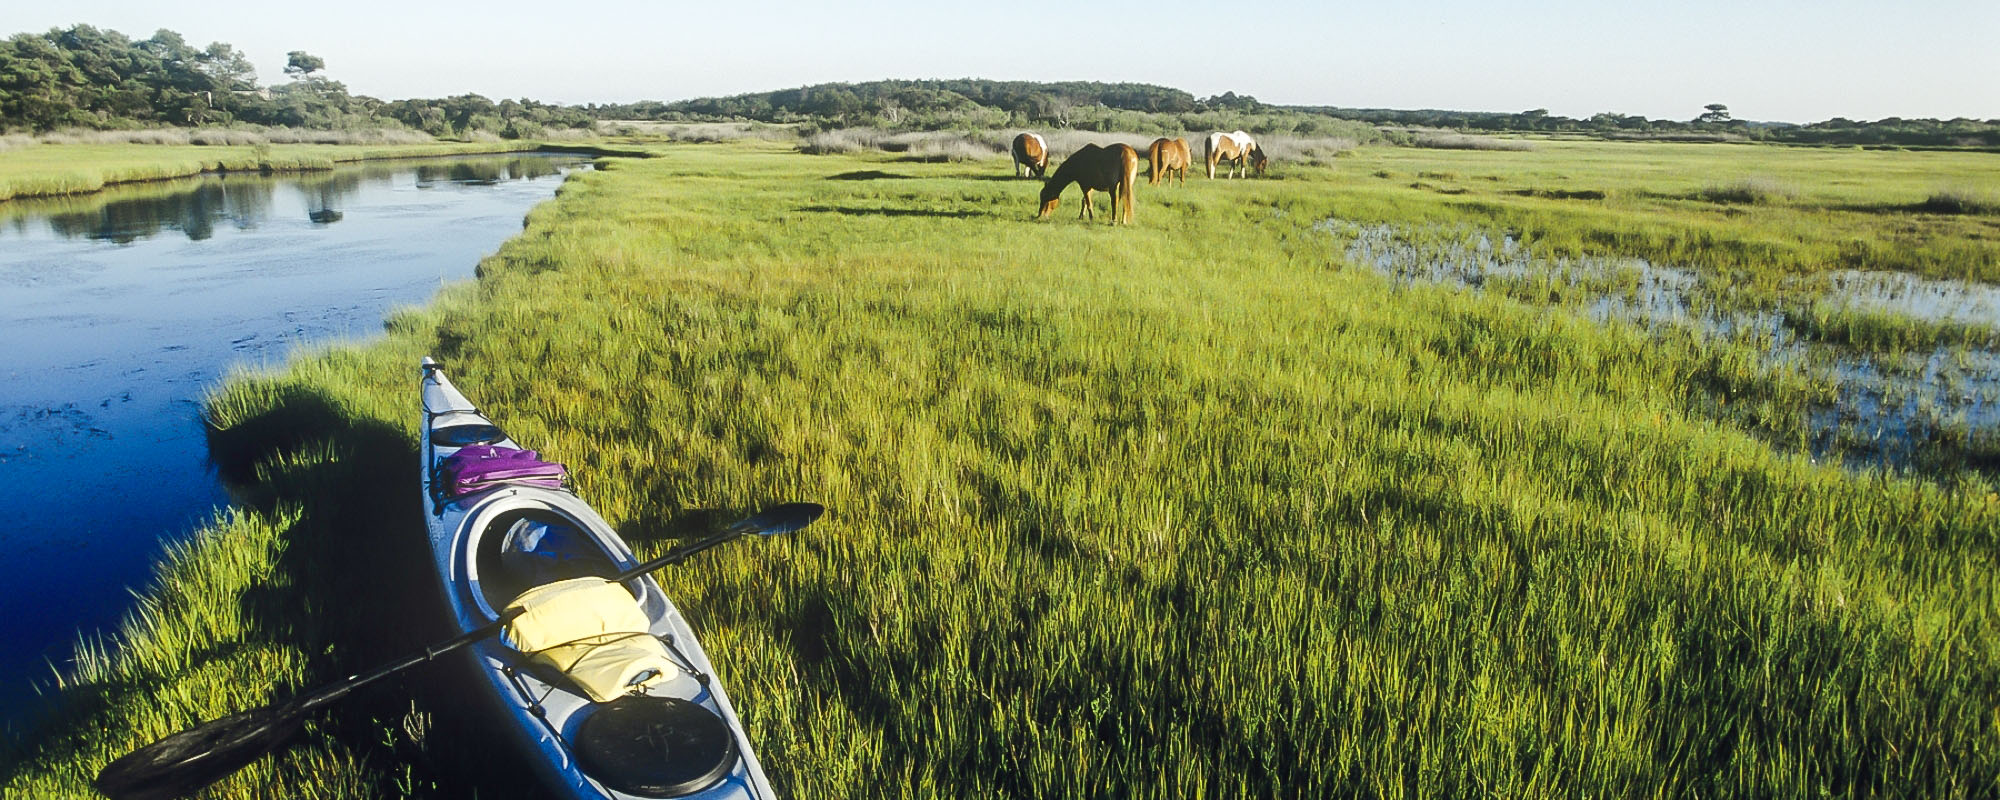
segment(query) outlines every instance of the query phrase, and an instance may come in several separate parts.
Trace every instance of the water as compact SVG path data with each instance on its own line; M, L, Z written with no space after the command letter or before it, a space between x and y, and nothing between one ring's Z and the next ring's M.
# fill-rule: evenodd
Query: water
M182 537L212 518L227 501L213 474L198 418L200 398L234 366L276 364L301 345L374 335L391 309L424 302L442 283L470 278L479 260L520 229L527 209L552 195L566 171L587 166L575 157L510 156L380 163L289 177L228 176L136 185L74 199L0 203L0 480L13 500L0 540L9 568L0 593L0 720L14 727L43 704L33 686L47 686L79 637L111 628L146 582L166 540Z
M2000 353L1992 335L1983 343L1942 346L1891 354L1865 352L1815 341L1798 334L1787 314L1805 314L1813 307L1849 309L2000 331L2000 286L1932 280L1902 273L1849 271L1791 279L1782 286L1791 310L1732 307L1727 286L1715 286L1698 271L1627 257L1546 258L1511 238L1467 230L1424 230L1419 235L1387 225L1326 219L1318 228L1345 238L1348 260L1373 268L1398 283L1435 283L1479 292L1504 282L1513 297L1573 306L1593 320L1626 322L1650 329L1693 329L1709 336L1758 343L1772 361L1818 372L1837 386L1835 401L1807 413L1812 455L1835 454L1851 466L1908 466L1925 462L1925 448L2000 431Z

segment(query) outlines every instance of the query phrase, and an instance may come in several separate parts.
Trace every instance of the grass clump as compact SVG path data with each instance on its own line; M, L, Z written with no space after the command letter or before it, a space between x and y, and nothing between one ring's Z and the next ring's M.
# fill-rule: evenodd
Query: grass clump
M750 122L695 123L671 123L647 120L622 120L599 122L598 131L605 134L692 143L714 143L752 139L768 141L791 141L799 138L797 126Z
M900 155L903 160L926 162L960 162L993 158L1007 152L1007 142L997 140L997 134L977 135L954 132L895 132L864 128L848 128L819 132L809 135L799 146L800 152L816 155L833 154L850 154L873 151Z
M1924 201L1917 206L1918 210L1930 213L1968 215L2000 215L2000 200L1990 193L1958 187L1940 189L1931 193Z
M1412 147L1430 149L1500 151L1519 152L1535 150L1535 143L1525 140L1425 130L1409 134L1407 144Z
M1356 139L1344 137L1299 137L1283 135L1268 135L1257 138L1259 144L1273 163L1282 165L1297 164L1316 166L1330 166L1338 159L1350 157L1360 145ZM1191 147L1199 147L1200 143L1194 138L1190 138ZM1197 149L1194 158L1202 157Z
M1767 177L1748 177L1733 181L1705 186L1695 195L1698 199L1713 203L1726 204L1763 204L1789 201L1798 197L1798 191L1793 187Z
M1948 319L1924 319L1877 309L1859 308L1845 304L1820 302L1783 315L1785 327L1815 341L1847 346L1873 352L1892 354L1951 347L1991 347L2000 342L2000 330L1991 325Z

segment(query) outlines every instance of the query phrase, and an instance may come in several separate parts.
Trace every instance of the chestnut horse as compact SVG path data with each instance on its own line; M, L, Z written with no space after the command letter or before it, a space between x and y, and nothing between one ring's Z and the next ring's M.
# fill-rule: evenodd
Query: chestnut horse
M1028 132L1017 134L1012 141L1011 149L1017 177L1027 176L1042 177L1046 171L1048 154L1046 143L1040 135Z
M1227 160L1233 165L1224 173L1233 179L1239 170L1247 177L1246 160L1260 174L1264 172L1268 158L1247 132L1238 130L1231 133L1214 132L1209 135L1206 141L1205 157L1208 177L1213 179L1218 161Z
M1159 184L1164 170L1166 178L1171 179L1177 173L1181 183L1184 184L1186 171L1191 161L1191 148L1184 138L1167 139L1163 137L1155 140L1148 150L1150 165L1149 184Z
M1077 183L1083 189L1084 199L1079 218L1094 218L1093 192L1101 190L1111 192L1112 223L1123 222L1130 225L1133 217L1133 197L1139 160L1136 150L1128 145L1120 143L1104 147L1086 145L1064 160L1052 176L1047 179L1040 195L1040 210L1036 218L1045 218L1058 207L1061 193L1070 183Z

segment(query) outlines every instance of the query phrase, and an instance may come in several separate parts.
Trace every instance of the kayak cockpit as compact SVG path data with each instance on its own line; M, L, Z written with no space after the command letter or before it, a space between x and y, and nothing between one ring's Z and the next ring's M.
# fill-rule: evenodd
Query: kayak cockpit
M483 610L491 616L528 589L562 580L585 577L609 578L619 571L609 554L596 544L582 523L547 506L524 506L500 511L477 523L482 527L473 539L469 574L478 590Z
M495 444L508 440L503 430L476 417L471 417L473 419L431 429L430 442L435 447L459 448L474 445ZM463 414L463 412L451 412L455 414Z

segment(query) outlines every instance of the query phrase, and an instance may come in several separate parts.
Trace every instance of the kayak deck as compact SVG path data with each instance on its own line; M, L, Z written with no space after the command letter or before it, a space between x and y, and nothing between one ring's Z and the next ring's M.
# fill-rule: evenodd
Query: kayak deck
M644 633L663 643L669 668L650 685L613 700L599 703L555 667L532 660L503 640L490 639L468 648L476 690L497 710L552 789L580 798L689 797L708 798L774 798L737 717L691 627L652 578L644 575L622 582L645 619ZM470 630L497 620L510 602L531 588L578 577L610 578L639 564L629 547L595 511L567 489L508 484L450 498L438 493L440 467L451 454L474 444L520 449L451 384L434 360L423 363L423 493L432 549L448 605L460 630ZM637 730L663 735L630 735Z

